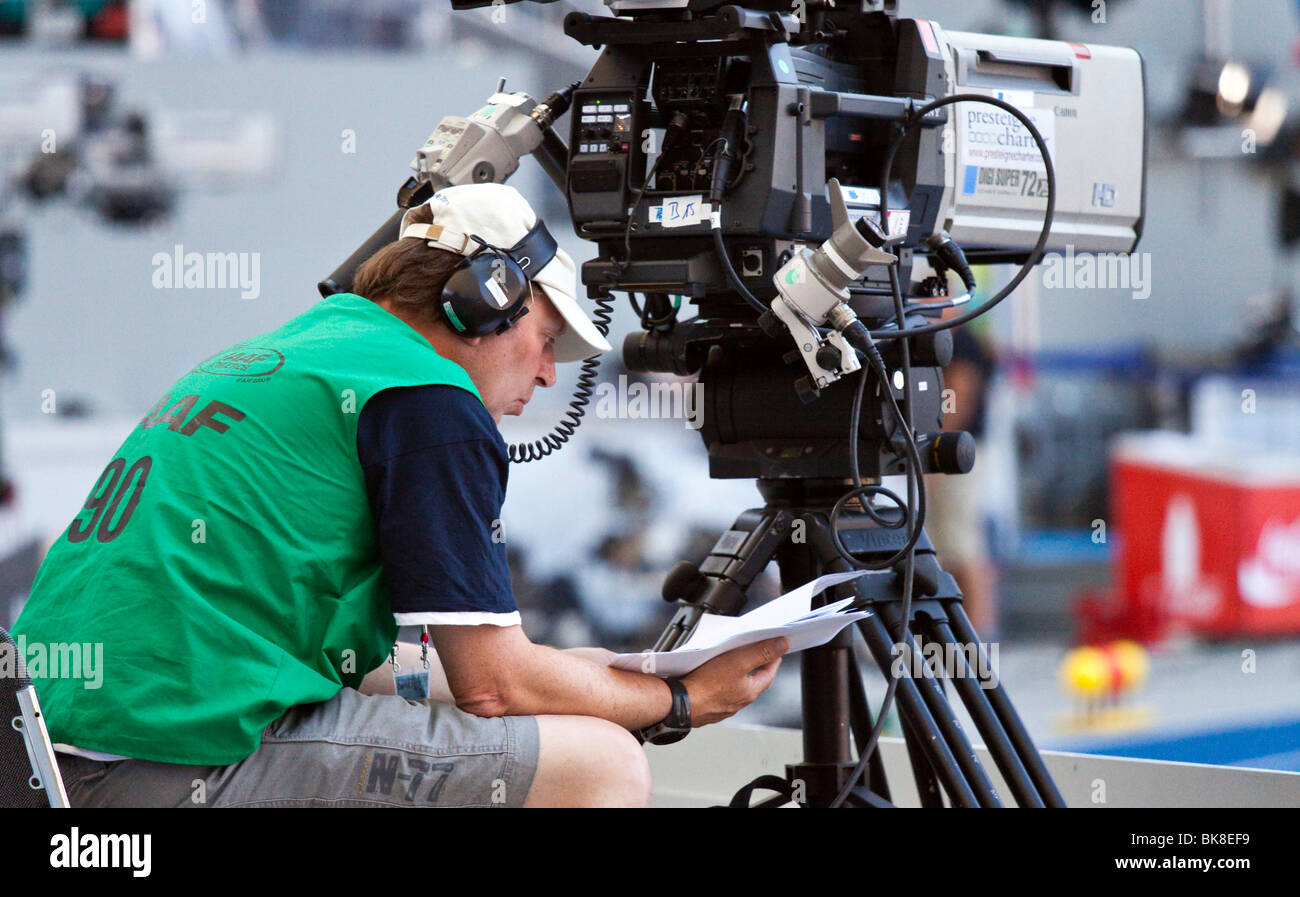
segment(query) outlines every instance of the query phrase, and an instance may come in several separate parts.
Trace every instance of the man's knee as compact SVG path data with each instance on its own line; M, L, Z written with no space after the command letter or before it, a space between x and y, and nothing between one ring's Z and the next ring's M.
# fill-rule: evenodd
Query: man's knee
M602 719L580 716L539 716L538 721L540 747L537 771L525 805L534 806L646 806L651 801L652 787L649 765L644 751L633 735L618 725Z

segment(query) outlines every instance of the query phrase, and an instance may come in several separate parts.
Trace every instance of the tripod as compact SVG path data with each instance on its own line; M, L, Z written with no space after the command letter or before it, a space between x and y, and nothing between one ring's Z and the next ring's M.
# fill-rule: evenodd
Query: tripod
M917 543L911 610L903 627L902 570L874 571L829 590L854 588L859 598L854 607L873 611L857 624L870 653L885 676L898 675L897 701L906 747L922 806L943 807L945 793L951 806L994 807L1003 805L948 702L943 685L946 681L961 698L1018 805L1037 807L1066 805L1004 690L991 674L985 653L962 607L960 593L952 576L941 569L926 535ZM773 558L777 561L783 593L822 574L853 569L833 547L828 515L844 485L826 480L758 479L765 506L744 511L699 566L681 561L664 582L664 596L681 604L653 649L668 651L686 641L703 613L738 614L746 601L745 591ZM851 629L845 629L833 641L801 653L803 762L786 766L786 777L763 776L739 790L731 806L748 806L754 789L769 789L778 793L758 806L776 806L794 799L809 807L828 806L854 771L850 735L860 752L872 727L870 709L853 650ZM860 513L840 515L840 540L854 557L869 562L888 558L904 545L907 534ZM879 751L874 751L861 780L847 793L846 806L893 806ZM942 656L959 658L953 669L921 656L914 637L945 647ZM875 516L893 524L894 515L876 508ZM820 605L837 599L828 595L813 600Z

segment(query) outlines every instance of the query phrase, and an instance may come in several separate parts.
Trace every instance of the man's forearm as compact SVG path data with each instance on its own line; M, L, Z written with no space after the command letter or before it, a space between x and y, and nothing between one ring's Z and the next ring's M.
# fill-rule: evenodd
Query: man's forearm
M651 675L614 669L567 652L540 645L530 645L501 699L505 715L568 714L601 717L629 729L640 729L662 721L670 713L672 704L671 692L663 680Z
M652 675L613 669L605 664L609 657L601 651L594 660L531 643L518 625L510 627L470 626L431 626L431 636L445 663L449 685L459 708L483 717L511 715L577 715L603 718L629 729L645 728L666 719L672 708L672 692L663 681ZM715 657L682 679L691 700L691 725L700 726L724 720L751 703L771 682L789 645L786 639L776 638L737 648Z
M609 669L604 662L613 654L600 648L579 648L560 650L532 644L518 672L524 684L508 688L499 707L486 702L477 706L465 705L465 709L477 710L484 715L534 715L539 713L588 715L605 718L631 729L652 725L666 717L672 705L668 688L652 676ZM429 650L430 699L456 704L437 653ZM367 676L359 690L364 694L395 694L392 665L386 661ZM398 645L399 661L404 668L418 670L422 664L419 645L402 643ZM608 693L612 703L598 707L591 694ZM639 723L648 706L653 719Z
M429 663L429 699L442 703L453 704L457 701L452 693L438 653L431 649L423 656L420 645L401 641L397 646L399 666L418 672L426 658ZM396 695L393 665L387 659L366 676L357 690L364 695ZM578 658L605 666L615 656L613 651L597 647L575 647L561 650L565 655Z

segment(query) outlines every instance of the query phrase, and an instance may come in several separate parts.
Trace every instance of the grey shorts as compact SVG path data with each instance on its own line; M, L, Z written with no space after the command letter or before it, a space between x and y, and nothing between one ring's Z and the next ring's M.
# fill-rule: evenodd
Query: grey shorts
M57 754L70 802L75 807L289 807L312 806L383 807L470 807L521 806L533 781L538 757L538 727L534 717L480 718L443 703L410 701L393 695L365 695L345 687L332 700L293 707L264 730L260 747L243 761L227 766L193 766L137 760L97 761L73 755Z

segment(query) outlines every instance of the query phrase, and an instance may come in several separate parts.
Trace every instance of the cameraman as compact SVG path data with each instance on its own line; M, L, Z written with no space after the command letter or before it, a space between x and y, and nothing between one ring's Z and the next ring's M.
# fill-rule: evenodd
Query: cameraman
M612 669L600 648L565 652L532 644L520 627L498 527L509 467L499 419L521 413L536 387L555 384L555 366L611 349L574 299L574 267L518 192L502 184L447 187L403 218L401 235L358 268L353 292L331 296L272 331L220 352L181 378L129 436L91 491L84 508L50 550L14 630L29 642L103 644L103 687L89 689L72 679L34 676L73 806L356 806L645 805L651 789L646 755L630 732L666 721L683 724L682 689L652 675ZM770 684L787 644L779 639L724 654L682 679L692 726L714 723L745 707ZM427 626L434 648L425 700L398 696L387 658L400 625ZM517 264L514 280L497 276L505 254Z

